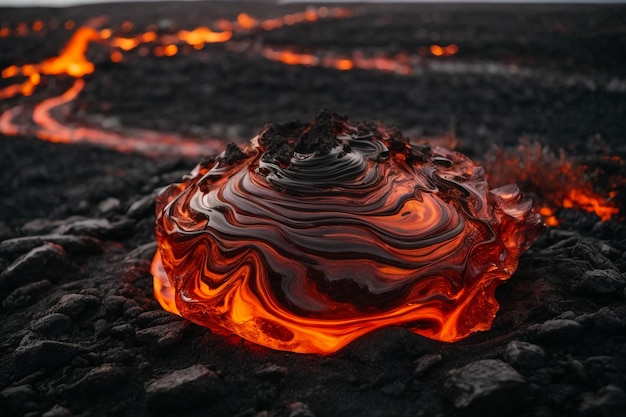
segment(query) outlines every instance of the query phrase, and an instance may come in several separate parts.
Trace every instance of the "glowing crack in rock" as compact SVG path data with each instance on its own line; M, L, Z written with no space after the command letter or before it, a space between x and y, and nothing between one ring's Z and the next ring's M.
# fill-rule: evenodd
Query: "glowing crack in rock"
M461 153L422 145L412 145L399 132L374 123L351 123L341 116L322 111L311 124L269 125L243 150L232 144L218 157L201 162L184 181L167 187L157 198L157 238L160 246L153 263L155 295L165 309L220 333L236 334L255 343L275 349L298 352L328 354L336 351L356 338L384 326L401 325L429 338L453 342L477 331L489 329L498 307L493 291L517 269L518 258L543 231L542 219L514 184L489 191L483 170Z

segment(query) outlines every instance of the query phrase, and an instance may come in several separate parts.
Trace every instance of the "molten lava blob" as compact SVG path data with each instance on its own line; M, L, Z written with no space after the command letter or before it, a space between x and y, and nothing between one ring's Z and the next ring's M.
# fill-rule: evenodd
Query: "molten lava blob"
M375 123L350 123L341 116L322 111L310 125L297 122L266 126L243 151L232 144L219 156L200 163L184 181L167 187L157 198L157 236L160 246L153 264L155 294L164 308L219 333L235 334L266 347L287 351L328 354L338 350L359 336L385 326L402 325L421 335L444 341L457 341L475 331L488 329L498 308L493 291L515 271L519 256L543 231L541 218L513 184L489 191L483 170L462 154L444 149L412 144L398 132Z

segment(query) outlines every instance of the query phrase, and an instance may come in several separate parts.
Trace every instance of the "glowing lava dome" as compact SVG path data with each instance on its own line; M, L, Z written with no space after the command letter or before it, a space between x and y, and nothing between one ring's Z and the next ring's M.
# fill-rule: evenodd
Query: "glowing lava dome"
M493 291L517 269L518 258L543 231L542 219L514 184L489 191L483 169L458 152L412 144L397 131L372 122L350 123L343 117L323 110L310 125L297 122L267 126L243 150L232 144L221 155L201 162L184 181L167 187L157 198L157 234L159 249L153 263L155 294L164 308L219 333L235 334L261 345L280 350L326 354L336 351L356 338L381 327L399 324L427 337L443 341L456 341L476 331L488 329L499 307Z

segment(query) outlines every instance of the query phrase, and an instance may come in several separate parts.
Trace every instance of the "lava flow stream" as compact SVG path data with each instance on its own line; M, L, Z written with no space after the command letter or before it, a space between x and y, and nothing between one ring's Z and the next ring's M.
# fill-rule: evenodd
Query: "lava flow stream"
M401 53L394 56L376 55L367 56L361 50L345 55L323 50L307 51L254 43L241 43L234 38L236 33L252 34L300 24L311 24L324 19L346 19L352 16L350 9L319 7L270 19L258 19L241 12L234 21L221 19L211 25L168 33L157 33L155 28L132 34L133 24L125 21L120 28L100 28L104 19L94 20L84 26L78 27L59 55L33 64L10 66L1 71L2 80L16 80L0 89L0 104L16 102L9 107L3 105L4 110L0 117L0 133L10 136L31 135L47 141L67 143L85 142L109 147L122 151L135 151L150 155L175 154L193 157L219 153L224 143L219 139L184 137L178 134L127 128L121 131L70 123L62 116L73 112L72 105L83 89L90 75L98 71L99 64L90 59L88 52L91 44L96 43L109 48L110 64L126 60L125 54L135 51L140 57L148 53L164 57L181 54L181 45L187 45L194 49L201 49L207 44L224 44L234 51L252 54L287 65L316 66L340 71L361 70L395 73L404 76L413 76L415 64L427 53L433 58L455 56L459 51L457 44L421 46L417 55ZM513 181L525 178L538 189L548 171L556 188L551 191L544 189L539 194L542 199L541 212L549 225L557 225L556 210L560 208L577 208L596 213L603 221L614 217L620 212L612 200L597 193L580 167L553 161L542 169L538 163L527 169L519 169L507 176ZM30 30L26 24L19 24L13 31L8 28L0 28L0 37L27 36ZM73 79L68 90L56 97L50 97L48 90L54 77L63 85ZM506 163L501 166L492 166L490 170L500 177L520 164ZM38 19L32 26L32 33L40 33L45 27L44 22ZM66 21L65 30L74 30L74 21ZM503 161L515 161L515 156L508 155Z
M66 143L90 143L110 147L122 152L135 151L150 155L177 154L191 157L217 153L224 147L220 139L203 139L186 138L176 134L133 129L124 133L72 125L57 118L53 113L60 113L64 108L69 110L71 104L84 88L86 75L93 74L98 66L86 56L91 43L100 43L111 47L110 62L121 62L124 58L123 53L133 50L143 44L149 45L156 56L171 56L178 53L178 45L182 43L201 50L205 44L228 42L235 32L258 30L274 30L284 26L316 21L325 18L340 19L350 17L348 9L319 7L307 9L304 13L289 14L279 18L264 20L257 20L244 13L240 14L235 22L223 20L216 22L215 26L219 27L221 31L215 31L208 27L200 27L190 30L181 30L175 33L159 35L151 30L131 36L115 36L111 29L95 29L95 24L79 27L59 55L35 64L12 65L1 71L2 79L24 79L0 89L0 100L6 100L18 96L31 97L46 77L70 77L76 79L71 87L60 96L40 99L33 104L20 104L6 110L0 116L0 133L10 136L21 135L32 135L47 141ZM6 38L11 32L3 29L1 35ZM127 22L128 29L133 27Z

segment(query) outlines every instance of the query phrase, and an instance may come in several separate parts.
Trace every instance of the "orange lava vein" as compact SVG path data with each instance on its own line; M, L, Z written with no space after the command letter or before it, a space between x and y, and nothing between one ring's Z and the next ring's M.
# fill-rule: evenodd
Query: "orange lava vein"
M75 127L65 123L60 122L53 116L53 112L62 112L65 106L70 105L80 93L84 87L85 83L84 79L77 79L69 90L58 96L47 99L36 105L32 113L33 126L15 124L13 120L25 111L24 107L16 107L5 112L0 118L0 132L6 135L27 135L31 134L43 140L59 143L90 143L99 146L103 146L123 152L139 152L149 156L157 156L167 154L173 154L190 157L216 153L223 146L221 140L210 138L196 139L186 138L176 134L164 133L146 130L134 129L131 135L80 126Z
M382 56L366 57L361 53L354 53L351 57L333 55L328 53L318 56L314 54L293 52L293 50L264 47L261 51L261 55L267 59L289 65L316 66L344 71L355 69L359 69L372 71L393 72L402 75L410 75L413 71L411 63L408 57L404 55L393 58Z
M0 99L4 99L12 97L18 94L22 94L28 96L32 94L35 87L40 84L42 75L60 75L65 74L75 78L80 78L95 71L95 65L85 57L90 42L99 41L102 39L99 32L90 27L84 26L79 28L68 42L67 46L63 49L59 56L51 58L37 64L29 64L21 66L10 66L2 71L2 78L11 78L20 75L28 77L26 81L6 87L0 91Z

